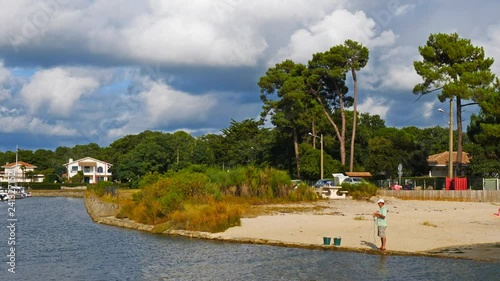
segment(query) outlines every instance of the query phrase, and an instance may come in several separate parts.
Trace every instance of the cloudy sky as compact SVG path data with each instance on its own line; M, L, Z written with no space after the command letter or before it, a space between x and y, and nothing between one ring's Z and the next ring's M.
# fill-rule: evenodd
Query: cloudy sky
M16 145L24 149L49 149L93 142L104 147L123 136L149 130L168 132L183 130L195 136L218 132L228 127L232 119L238 121L258 117L262 104L259 98L258 80L270 66L287 59L305 63L317 52L322 52L351 38L370 48L369 64L360 73L360 111L380 115L389 127L415 127L448 126L448 117L436 109L448 107L432 95L417 100L411 90L420 80L413 68L413 61L420 59L417 48L425 43L431 33L457 33L485 49L487 56L500 60L500 2L493 0L474 1L462 0L391 0L383 1L339 0L202 0L0 0L0 151L15 150ZM464 112L465 123L476 109L467 106ZM495 62L493 72L500 74L500 62Z

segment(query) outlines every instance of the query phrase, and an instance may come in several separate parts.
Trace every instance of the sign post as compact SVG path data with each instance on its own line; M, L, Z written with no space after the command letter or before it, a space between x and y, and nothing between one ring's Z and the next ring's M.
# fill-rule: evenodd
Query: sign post
M401 185L403 184L401 184L402 170L402 166L401 162L398 166L398 173L399 179L398 184Z

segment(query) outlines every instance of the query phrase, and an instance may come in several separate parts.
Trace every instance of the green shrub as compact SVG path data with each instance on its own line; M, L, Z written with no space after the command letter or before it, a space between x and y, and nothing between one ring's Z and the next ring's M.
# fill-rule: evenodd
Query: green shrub
M353 199L368 199L377 194L377 188L374 184L367 182L363 182L359 184L355 184L343 183L342 186L341 191L348 191L348 195L352 196Z
M211 168L202 173L204 166L190 166L190 168L176 172L172 171L162 175L155 173L148 174L138 181L141 191L133 194L130 206L124 207L120 212L119 216L128 217L141 223L154 224L169 222L168 226L174 228L180 228L189 230L222 231L239 223L243 206L221 202L223 194L246 198L243 200L284 198L293 201L308 201L317 199L315 192L305 184L294 190L291 180L286 172L271 168L262 169L250 166L246 167L240 167L227 171Z
M113 183L108 181L100 181L96 184L88 186L87 189L92 191L96 196L101 197L105 195L106 193L106 187L110 187L113 186Z
M183 201L184 201L184 197L180 189L178 189L174 187L175 188L169 188L169 189L163 196L158 199L158 201L160 205L160 210L163 215L167 215L173 211L181 209Z
M162 176L157 172L155 172L153 173L149 172L140 179L138 184L139 188L144 188L142 187L148 186L155 183L159 181Z
M302 183L298 185L296 189L295 189L289 193L288 198L289 200L294 202L307 201L314 201L318 199L318 197L316 193L313 188L307 185L307 184Z

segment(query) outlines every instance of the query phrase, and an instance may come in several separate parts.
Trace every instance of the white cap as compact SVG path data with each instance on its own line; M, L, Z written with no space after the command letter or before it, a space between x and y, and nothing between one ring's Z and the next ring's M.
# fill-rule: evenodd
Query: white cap
M377 202L378 203L376 204L381 203L385 204L384 199L382 199L382 198L378 200Z

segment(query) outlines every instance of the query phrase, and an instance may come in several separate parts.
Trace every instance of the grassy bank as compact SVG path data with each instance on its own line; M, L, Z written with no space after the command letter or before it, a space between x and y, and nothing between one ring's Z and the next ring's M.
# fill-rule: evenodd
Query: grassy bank
M65 189L67 190L32 190L30 191L33 197L72 197L79 198L84 197L86 190L69 190Z
M317 200L315 193L309 186L299 186L296 190L285 172L272 169L258 169L251 166L230 171L211 170L203 171L185 171L161 175L156 173L143 177L139 184L139 190L118 190L114 195L106 194L106 186L111 183L101 182L89 190L98 196L104 201L117 203L121 206L117 218L127 218L139 223L154 226L155 232L163 232L167 230L179 230L213 232L221 232L230 227L240 225L240 219L244 216L251 216L259 213L259 206L266 204L285 204L289 202L312 201Z

